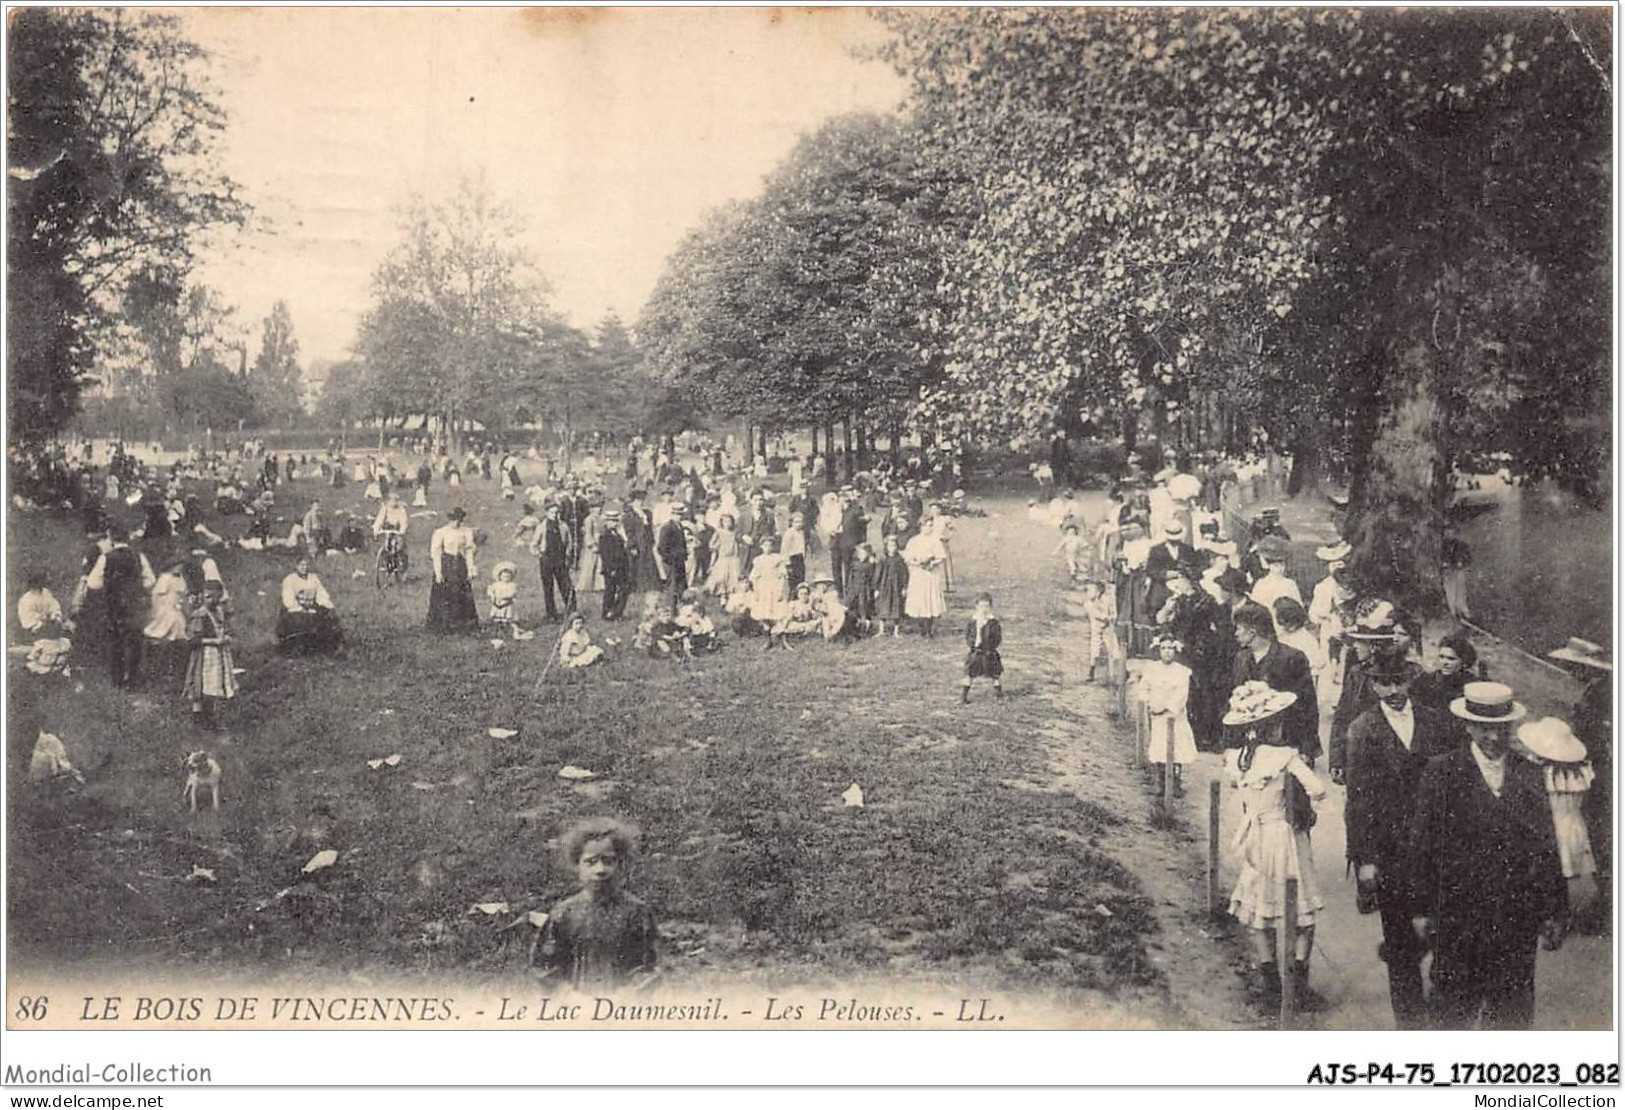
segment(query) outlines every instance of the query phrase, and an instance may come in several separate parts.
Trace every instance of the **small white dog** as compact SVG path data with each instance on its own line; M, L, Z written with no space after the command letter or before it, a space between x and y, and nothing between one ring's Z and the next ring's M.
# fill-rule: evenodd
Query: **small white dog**
M182 793L193 813L198 810L198 797L200 792L207 791L213 808L218 810L220 802L219 790L221 777L221 767L207 751L198 750L188 754L184 764L188 774Z

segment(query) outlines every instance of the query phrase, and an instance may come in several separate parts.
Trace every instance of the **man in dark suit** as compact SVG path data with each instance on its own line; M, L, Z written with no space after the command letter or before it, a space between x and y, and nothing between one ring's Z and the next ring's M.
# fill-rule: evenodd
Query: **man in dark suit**
M1196 565L1196 554L1194 548L1185 541L1185 527L1177 520L1168 522L1164 530L1164 541L1150 550L1146 562L1146 577L1151 582L1148 600L1148 609L1154 620L1168 599L1167 575L1169 571Z
M537 556L548 622L557 622L560 618L560 611L555 604L554 593L556 588L560 603L567 610L574 607L574 595L569 573L570 557L570 532L562 520L559 504L555 501L547 504L544 510L544 519L537 531L532 547Z
M1292 740L1305 762L1313 766L1321 751L1318 733L1318 708L1312 673L1308 660L1303 652L1276 641L1273 616L1260 605L1249 604L1239 609L1234 616L1235 640L1241 646L1234 656L1231 675L1232 688L1250 681L1262 681L1275 690L1294 693L1298 698L1282 715L1283 734ZM1239 746L1239 735L1227 738L1227 746Z
M669 517L662 525L657 536L655 549L657 569L661 579L662 591L667 602L675 609L682 594L688 589L687 560L687 537L683 524L686 506L680 501L671 504Z
M602 605L602 615L604 620L622 620L632 584L632 569L627 536L622 526L621 515L618 510L609 510L604 517L604 527L599 539L599 556L604 582Z
M149 606L148 592L156 580L147 558L130 548L128 531L119 525L108 528L110 547L100 554L86 578L87 589L96 593L103 599L111 678L114 686L125 687L134 684L138 677L144 625Z
M1565 888L1543 776L1536 765L1509 754L1511 726L1527 714L1510 688L1498 683L1468 683L1463 696L1451 702L1451 713L1463 722L1471 743L1430 762L1420 778L1410 840L1408 874L1414 935L1420 940L1433 937L1434 1025L1440 1028L1527 1029L1533 1021L1536 950L1543 933L1550 949L1562 941L1556 923L1564 906Z
M658 587L654 553L654 532L650 513L644 504L644 490L634 490L629 495L629 500L622 517L623 529L628 541L628 552L631 564L631 587L632 592L653 590Z
M1368 597L1357 605L1355 622L1343 634L1353 653L1330 723L1328 765L1333 782L1344 783L1348 730L1355 719L1375 704L1377 697L1366 677L1363 664L1378 654L1404 653L1409 645L1409 637L1400 623L1400 615L1390 602Z
M841 526L832 543L831 550L832 579L840 584L845 582L854 551L858 545L867 541L868 531L868 518L854 488L849 486L841 489L842 509Z
M1397 1029L1417 1029L1427 1025L1420 963L1426 949L1411 927L1412 908L1405 873L1419 780L1430 759L1451 753L1466 742L1452 718L1436 710L1413 703L1408 688L1420 669L1400 654L1373 655L1365 664L1365 673L1379 700L1355 720L1348 731L1346 824L1348 860L1356 867L1361 912L1379 911L1383 934L1380 955L1387 965L1391 1001Z

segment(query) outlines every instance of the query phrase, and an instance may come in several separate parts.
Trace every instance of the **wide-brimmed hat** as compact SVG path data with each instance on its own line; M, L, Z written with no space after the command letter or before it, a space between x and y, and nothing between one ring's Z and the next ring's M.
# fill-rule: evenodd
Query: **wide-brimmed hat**
M504 560L495 564L492 571L494 578L499 577L504 570L517 574L517 568L514 562L508 560Z
M1590 641L1578 638L1570 638L1564 647L1548 653L1549 658L1611 672L1613 668L1606 649L1600 645Z
M1574 734L1568 723L1557 717L1548 717L1519 726L1516 733L1519 743L1538 758L1546 762L1561 763L1581 763L1587 758L1587 748Z
M1253 724L1271 718L1295 704L1297 697L1296 693L1275 690L1262 681L1252 681L1240 685L1232 691L1228 709L1221 723L1226 726L1235 726Z
M1508 685L1492 682L1471 682L1464 687L1463 695L1450 702L1450 712L1461 719L1479 723L1508 724L1523 720L1527 714L1527 707L1514 700L1514 691Z
M1407 683L1418 675L1420 667L1403 653L1397 652L1379 652L1374 654L1360 665L1365 677L1372 682L1393 683Z
M1336 562L1346 560L1352 551L1351 545L1345 541L1339 540L1338 542L1317 548L1315 554L1317 559L1327 562Z
M1176 538L1183 537L1185 533L1185 528L1182 522L1174 520L1166 523L1163 530L1166 536Z
M1399 643L1405 640L1405 633L1397 625L1398 614L1391 602L1379 599L1368 599L1360 604L1354 623L1344 633L1347 639L1380 643Z
M1168 483L1168 490L1170 495L1177 500L1189 501L1197 498L1201 492L1201 480L1192 474L1180 473L1171 478Z
M1214 582L1220 587L1231 593L1238 594L1247 594L1250 588L1250 584L1246 576L1241 571L1234 567L1230 567L1215 577Z
M1153 477L1153 481L1158 482L1166 482L1177 476L1178 472L1177 468L1172 466L1168 466L1156 473Z

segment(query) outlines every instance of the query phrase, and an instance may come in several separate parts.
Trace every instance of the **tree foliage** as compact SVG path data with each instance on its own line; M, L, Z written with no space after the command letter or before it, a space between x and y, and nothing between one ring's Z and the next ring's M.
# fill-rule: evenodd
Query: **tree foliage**
M201 235L213 227L243 223L248 210L214 160L225 119L209 85L203 51L184 37L174 16L116 9L36 8L11 13L8 169L10 179L7 359L14 433L29 439L47 435L71 419L94 356L99 323L117 303L130 276L152 267L182 274L189 268Z
M801 141L768 180L762 196L752 203L718 210L677 248L637 327L641 346L656 372L686 388L713 410L768 425L822 424L861 415L873 424L901 421L924 385L940 377L941 362L926 327L942 276L938 236L960 221L941 168L923 159L915 134L898 119L856 114L831 121Z
M277 300L263 322L260 348L248 373L248 383L255 405L257 417L265 423L287 427L305 414L303 373L298 358L298 343L294 336L291 314L285 301Z

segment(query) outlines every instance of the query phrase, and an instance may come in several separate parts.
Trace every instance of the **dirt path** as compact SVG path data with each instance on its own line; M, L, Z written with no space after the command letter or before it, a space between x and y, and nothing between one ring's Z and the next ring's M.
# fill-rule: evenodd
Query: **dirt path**
M1159 821L1148 773L1134 769L1129 726L1112 718L1115 697L1106 685L1085 685L1081 623L1063 615L1058 604L1054 619L1035 632L1044 640L1032 654L1044 660L1034 689L1070 716L1100 722L1102 727L1083 731L1057 723L1044 738L1059 785L1108 808L1124 821L1102 838L1102 847L1138 877L1156 904L1161 936L1152 952L1168 983L1174 1022L1200 1028L1248 1028L1260 1024L1237 973L1246 956L1229 919L1210 920L1205 907L1205 846L1209 782L1221 779L1220 896L1225 901L1240 869L1229 840L1241 817L1238 795L1222 784L1222 760L1206 753L1187 772L1187 790L1171 826ZM1328 789L1313 836L1316 872L1325 906L1317 927L1310 981L1329 1007L1308 1024L1321 1029L1392 1029L1385 967L1376 955L1381 933L1379 917L1355 912L1353 880L1345 877L1344 789L1327 780ZM1608 1029L1612 1010L1612 949L1607 937L1571 936L1558 952L1541 952L1537 967L1537 1029ZM1041 524L1007 519L1004 526L1031 550L1051 550L1050 531ZM1324 757L1316 769L1326 778Z
M1101 848L1138 878L1155 907L1160 934L1149 946L1153 961L1168 982L1169 1026L1206 1029L1245 1029L1258 1024L1236 970L1239 952L1223 922L1209 919L1205 903L1205 804L1206 792L1190 791L1183 813L1171 826L1156 820L1156 803L1133 764L1132 734L1127 724L1114 719L1115 695L1105 684L1087 684L1081 623L1064 615L1058 602L1051 619L1031 629L1032 692L1052 702L1065 718L1086 720L1097 726L1083 729L1059 722L1045 730L1043 741L1059 787L1107 808L1123 821L1101 836ZM1048 554L1055 545L1052 530L1009 512L1001 523L1016 548ZM1099 494L1084 497L1086 509L1098 508Z

